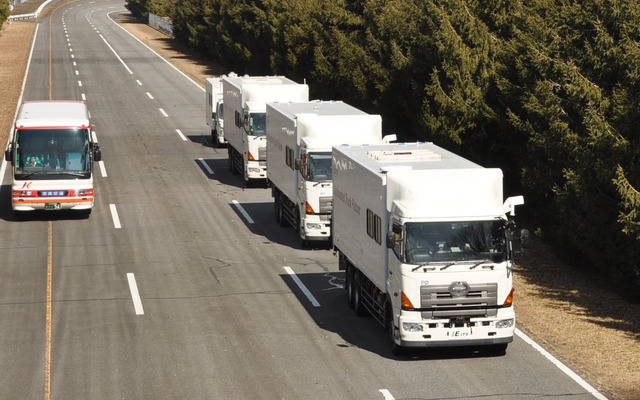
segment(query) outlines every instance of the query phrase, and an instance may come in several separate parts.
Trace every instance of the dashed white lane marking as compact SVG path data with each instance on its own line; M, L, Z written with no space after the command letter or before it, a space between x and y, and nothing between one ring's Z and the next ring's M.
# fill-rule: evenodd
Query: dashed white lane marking
M188 140L181 131L180 129L176 129L176 133L180 136L183 141L187 141Z
M116 206L115 204L109 204L110 208L114 225L115 229L119 229L122 227L121 226L117 211Z
M212 169L209 166L204 160L203 158L199 158L198 160L201 164L207 171L209 175L214 175L214 173Z
M127 273L127 277L132 298L136 315L143 315L144 313L143 307L141 301L135 277L133 273Z
M387 389L379 389L379 392L383 395L385 400L395 400L395 399Z
M232 202L247 221L249 224L253 224L254 222L252 219L244 209L239 203L237 200L232 200Z
M320 304L308 289L302 282L295 273L289 266L285 266L283 267L287 273L294 281L302 291L314 307L320 307Z
M159 110L163 115L164 117L168 117L168 114L161 108L159 108Z

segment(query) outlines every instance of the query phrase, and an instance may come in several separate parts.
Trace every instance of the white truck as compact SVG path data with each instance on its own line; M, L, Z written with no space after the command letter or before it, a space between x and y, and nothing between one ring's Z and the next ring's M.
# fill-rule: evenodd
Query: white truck
M271 186L275 212L277 222L283 227L287 223L297 229L304 244L313 241L328 241L331 235L332 185L332 146L339 144L380 144L382 135L382 124L380 115L370 115L342 101L317 101L293 103L267 103L267 162L268 180Z
M224 136L224 112L222 84L222 77L211 77L205 79L206 87L206 121L211 129L212 143L213 147L219 147L227 143L227 141ZM235 76L234 74L230 74L230 76Z
M267 178L266 157L266 104L272 102L303 102L309 100L309 87L305 84L299 84L283 76L229 76L222 78L223 92L223 100L228 121L225 127L225 136L228 142L229 169L233 173L241 174L247 184L261 180L265 182Z
M412 347L481 346L502 353L513 339L515 324L512 278L514 264L512 256L513 221L509 221L507 214L514 215L515 206L525 203L522 196L510 197L503 202L502 171L495 168L487 169L431 143L412 143L371 146L337 146L333 148L333 241L340 269L345 270L348 304L359 316L370 312L384 326L390 338L394 355Z

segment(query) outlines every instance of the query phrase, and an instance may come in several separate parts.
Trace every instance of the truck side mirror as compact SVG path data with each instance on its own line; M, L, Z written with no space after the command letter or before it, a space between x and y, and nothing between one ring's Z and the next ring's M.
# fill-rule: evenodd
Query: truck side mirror
M394 248L395 244L395 235L393 231L389 231L391 232L387 232L386 243L387 248Z
M298 158L299 159L295 159L294 164L294 169L298 171L301 169L301 160Z

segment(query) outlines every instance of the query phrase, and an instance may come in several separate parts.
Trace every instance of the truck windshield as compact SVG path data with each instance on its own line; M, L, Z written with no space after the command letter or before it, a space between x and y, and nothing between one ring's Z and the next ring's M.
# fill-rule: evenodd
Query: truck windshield
M404 243L404 262L418 264L432 262L454 262L461 261L480 262L484 261L491 262L502 262L509 258L509 250L505 233L504 220L490 221L407 223L405 228Z
M65 179L81 177L89 178L91 173L89 146L89 131L85 129L21 129L16 132L15 179Z
M218 115L221 120L224 118L224 104L222 103L220 103L218 107Z
M325 181L332 180L332 155L329 151L325 153L309 153L308 158L308 179L312 181Z
M264 136L266 133L266 113L254 113L249 115L249 130L248 134L255 136Z

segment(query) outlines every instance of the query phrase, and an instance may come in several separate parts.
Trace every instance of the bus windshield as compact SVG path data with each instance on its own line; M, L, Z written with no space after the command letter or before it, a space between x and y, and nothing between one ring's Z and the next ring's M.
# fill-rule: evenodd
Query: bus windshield
M89 178L91 174L89 135L89 129L61 128L55 129L19 129L16 133L15 179L68 179L70 175L74 177Z

